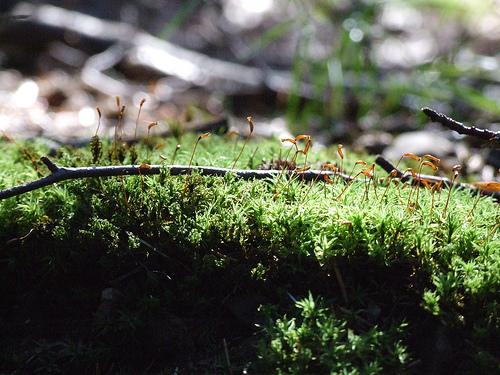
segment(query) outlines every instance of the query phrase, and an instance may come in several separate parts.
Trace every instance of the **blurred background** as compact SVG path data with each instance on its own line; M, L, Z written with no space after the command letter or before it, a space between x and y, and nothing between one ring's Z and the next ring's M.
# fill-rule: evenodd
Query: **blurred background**
M374 154L381 153L395 161L404 152L431 153L445 159L448 165L463 163L465 172L486 180L497 178L500 165L500 150L428 122L419 108L428 106L445 113L459 121L500 131L500 0L307 0L193 0L175 1L148 0L126 1L71 0L26 2L0 0L0 130L16 139L38 137L53 143L85 144L94 133L98 122L96 107L103 113L100 135L112 135L117 124L117 96L127 108L122 125L128 137L133 137L141 100L146 99L140 115L138 137L145 135L152 120L160 124L151 130L164 136L185 129L246 132L245 116L253 115L259 136L268 137L302 133L312 134L317 146L341 142L352 149Z

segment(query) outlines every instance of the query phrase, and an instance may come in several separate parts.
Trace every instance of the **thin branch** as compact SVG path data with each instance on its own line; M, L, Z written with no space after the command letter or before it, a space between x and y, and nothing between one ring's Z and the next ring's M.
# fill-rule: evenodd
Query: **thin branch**
M405 178L403 173L400 170L396 169L394 165L380 155L379 154L376 158L375 163L381 167L383 169L389 174L394 170L396 171L396 175L395 177L400 179ZM405 182L407 179L406 177Z
M386 159L380 155L378 155L374 162L387 172L390 173L394 170L396 170L396 176L394 177L401 179L402 182L406 182L412 180L412 174L405 174L398 169L396 169L394 165ZM437 183L442 182L444 187L448 187L451 185L451 181L447 178L437 176L422 174L416 174L417 178L414 182L415 184L419 182L417 181L423 179L430 181L432 183ZM472 189L476 188L470 187ZM418 184L422 186L424 185Z
M386 159L379 154L376 158L375 163L378 165L388 173L390 173L395 169L397 174L395 177L400 179L402 182L411 181L412 179L412 183L421 187L424 187L424 185L420 183L420 180L426 180L433 184L437 183L442 182L444 187L448 188L453 185L458 189L463 189L472 191L477 193L478 189L472 185L463 183L454 183L448 178L430 175L422 174L417 174L416 176L417 178L413 180L411 175L402 173L400 170L396 169L394 165ZM488 191L484 190L480 190L481 194L485 195L489 195L493 197L498 200L500 200L500 194L497 192Z
M477 128L473 126L469 127L449 117L444 114L427 107L422 108L422 112L430 118L433 122L437 122L460 134L468 135L488 141L492 141L496 142L500 141L500 132L495 132L487 129L483 129Z
M50 159L45 156L43 156L39 159L46 165L50 172L54 173L58 171L59 169L59 167L54 164Z
M257 179L272 179L283 173L281 170L234 170L227 168L200 166L170 165L143 165L139 166L135 165L111 166L76 167L77 168L56 166L48 157L42 157L41 160L49 169L52 173L50 175L28 183L10 188L0 191L0 200L19 195L59 182L67 180L97 177L127 176L130 175L159 175L163 169L169 171L170 175L187 175L197 170L201 175L214 176L223 176L228 173L233 173L238 177L246 180ZM352 181L351 177L344 174L330 171L318 170L309 170L300 174L301 178L307 181L313 181L324 175L336 175L347 181ZM291 176L298 175L293 170L287 173Z

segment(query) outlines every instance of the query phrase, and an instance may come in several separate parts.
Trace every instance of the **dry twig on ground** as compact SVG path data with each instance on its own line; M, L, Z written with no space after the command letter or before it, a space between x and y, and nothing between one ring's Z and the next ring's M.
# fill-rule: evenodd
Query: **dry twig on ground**
M483 129L477 128L473 126L469 127L449 117L444 114L427 107L422 108L422 112L429 117L432 121L437 122L448 128L457 132L461 134L472 136L484 140L494 142L500 141L500 132L495 132L488 129Z
M405 174L399 170L395 168L393 164L379 154L376 158L375 163L378 165L388 173L390 173L395 170L397 175L393 176L402 180L403 182L412 180L412 183L422 187L425 186L419 182L422 180L425 180L433 184L442 182L443 186L444 187L448 188L453 185L458 189L464 189L469 190L476 193L478 189L472 185L468 184L460 183L453 183L450 179L442 177L430 175L422 174L416 174L417 179L413 179L412 175ZM497 192L485 190L480 190L482 194L491 196L500 201L500 194Z
M172 175L185 175L189 174L193 171L198 171L201 175L216 176L223 176L229 173L233 173L238 177L246 180L257 179L271 179L278 176L284 172L281 170L237 170L225 168L202 166L168 165L150 165L146 164L136 165L108 166L74 167L60 167L55 164L48 158L44 156L39 159L47 166L51 173L50 175L28 183L10 188L0 191L0 200L15 196L66 180L96 177L105 177L135 175L156 175L160 174L162 169L167 171ZM307 181L317 181L319 176L326 175L335 175L347 181L353 180L351 177L341 173L322 170L309 170L300 173L300 177ZM288 171L290 177L297 174L293 171Z

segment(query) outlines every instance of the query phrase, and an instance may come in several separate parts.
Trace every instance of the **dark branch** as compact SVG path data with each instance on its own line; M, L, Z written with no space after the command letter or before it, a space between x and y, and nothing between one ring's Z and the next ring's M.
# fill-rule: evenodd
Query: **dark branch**
M396 177L401 179L402 182L413 180L411 175L402 173L401 171L397 169L386 159L379 154L376 158L375 163L385 170L388 173L392 173L390 172L396 169L397 173ZM441 182L443 183L443 187L449 188L452 184L451 180L447 178L437 176L422 174L417 174L417 177L412 183L417 185L423 187L424 185L420 183L420 180L426 180L433 184ZM472 185L461 183L455 183L453 184L454 188L469 190L477 193L478 189ZM498 200L500 200L500 195L498 192L494 192L482 190L480 190L481 194L485 195L489 195L493 197Z
M403 178L404 174L393 166L389 161L382 157L383 156L378 155L375 161L377 165L378 165L388 173L390 174L393 170L396 170L396 174L397 173L395 177L399 178Z
M60 167L56 166L52 161L46 157L40 158L53 174L34 181L0 191L0 200L15 196L66 180L99 177L123 176L132 175L159 175L162 169L169 171L170 175L184 175L189 174L193 171L198 171L201 175L214 176L223 176L228 173L233 173L238 177L246 180L257 179L271 179L279 175L284 172L278 170L236 170L225 168L198 166L168 165L150 165L146 167L142 167L133 165L113 166L77 167L78 168ZM318 180L321 175L336 175L347 181L352 179L351 177L341 173L336 173L329 171L308 170L308 171L298 174L292 171L286 172L289 176L297 175L307 181Z
M422 108L422 112L428 116L433 122L437 122L460 134L468 135L488 141L493 141L497 142L500 141L500 132L495 132L487 129L483 129L477 128L473 126L469 127L447 116L442 113L437 112L430 108L426 107Z
M50 159L44 156L43 155L40 159L47 167L48 168L50 172L54 173L58 171L59 169Z
M386 159L380 155L378 155L375 160L375 163L385 170L386 172L391 173L391 171L396 170L397 172L396 178L400 179L404 182L409 181L413 178L411 174L405 174L398 169L396 169L394 165ZM450 179L431 175L421 174L417 174L417 179L423 179L427 180L432 183L438 183L442 181L444 187L448 187L452 184ZM473 187L470 188L474 189Z

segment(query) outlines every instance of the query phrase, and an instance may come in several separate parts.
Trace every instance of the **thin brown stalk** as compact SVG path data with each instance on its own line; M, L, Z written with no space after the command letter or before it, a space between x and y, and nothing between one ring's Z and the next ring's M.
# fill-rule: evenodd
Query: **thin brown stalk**
M248 116L246 119L248 123L250 129L249 133L245 139L244 143L238 155L234 161L233 166L232 164L232 169L234 169L246 146L253 132L254 128L254 124L251 116Z
M460 170L461 170L461 166L459 165L455 165L452 169L453 174L452 177L451 184L449 188L447 198L443 212L443 216L446 216L446 214L448 207L450 199L451 193L455 184L455 182L459 176Z
M137 139L137 131L139 120L143 105L145 104L146 99L144 98L140 101L139 108L136 120L135 127L134 135L134 139Z
M429 161L425 161L423 158L421 162L420 161L418 176L418 184L416 184L417 188L417 192L415 202L415 206L418 207L418 202L420 189L419 187L423 180L420 176L421 176L421 173L424 166L427 166L433 169L433 171L437 171L438 169L438 167L433 163ZM430 155L425 155L428 156Z
M397 176L397 169L393 169L389 174L387 178L386 179L386 183L387 185L382 196L381 195L380 201L382 201L386 194L389 188L392 183L392 179Z
M97 137L98 135L99 130L100 128L102 115L101 111L99 107L96 107L96 111L98 114L98 123L94 137Z
M171 164L174 164L175 162L176 156L178 152L181 147L181 145L179 144L177 144L173 153L171 161Z

